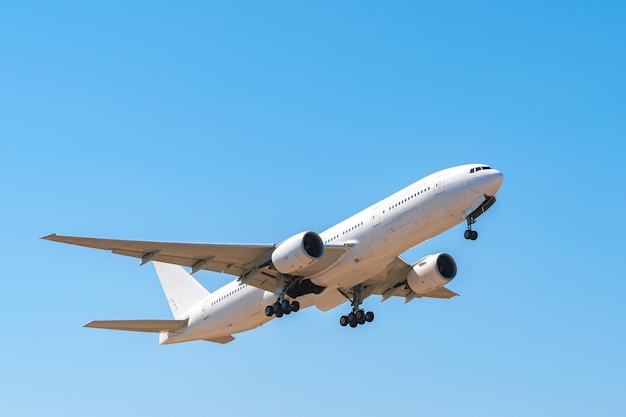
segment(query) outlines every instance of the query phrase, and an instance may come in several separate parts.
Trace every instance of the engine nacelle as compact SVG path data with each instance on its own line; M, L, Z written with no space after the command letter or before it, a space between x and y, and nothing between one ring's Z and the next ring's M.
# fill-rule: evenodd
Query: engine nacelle
M276 270L284 274L294 274L310 265L322 257L324 250L324 244L322 239L317 233L308 231L300 233L289 238L277 246L274 250L271 257L272 264Z
M456 262L451 255L444 253L430 255L415 263L412 267L407 276L407 282L412 291L419 295L423 295L440 288L447 284L456 276L457 270Z

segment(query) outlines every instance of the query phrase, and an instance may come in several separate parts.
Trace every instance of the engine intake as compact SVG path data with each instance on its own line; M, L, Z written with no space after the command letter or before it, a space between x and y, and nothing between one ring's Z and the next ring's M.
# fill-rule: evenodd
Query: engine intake
M457 266L455 260L451 255L444 253L430 255L415 263L407 275L407 283L413 292L420 295L425 295L446 285L456 276L457 270Z
M277 246L274 250L271 257L272 264L276 270L284 274L293 274L310 265L322 257L324 250L323 240L317 233L309 231L300 233L289 238Z

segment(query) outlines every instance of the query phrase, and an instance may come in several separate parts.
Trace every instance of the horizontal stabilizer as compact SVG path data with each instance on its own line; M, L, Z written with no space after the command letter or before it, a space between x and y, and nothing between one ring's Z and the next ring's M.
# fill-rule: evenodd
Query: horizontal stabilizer
M231 342L236 339L231 335L226 335L228 336L224 336L210 339L203 339L206 341L213 342L217 343L224 344Z
M84 327L98 328L116 330L121 330L143 332L161 333L179 330L187 325L188 319L182 320L115 320L93 321L85 325Z

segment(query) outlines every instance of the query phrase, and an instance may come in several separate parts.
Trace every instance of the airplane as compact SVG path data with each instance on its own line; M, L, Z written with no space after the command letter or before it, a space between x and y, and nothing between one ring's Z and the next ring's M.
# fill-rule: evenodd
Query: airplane
M41 239L110 251L114 253L141 259L140 265L153 262L174 318L170 320L110 320L89 322L85 327L159 333L159 344L168 344L198 340L210 341L224 344L234 340L233 334L243 332L311 306L327 311L349 301L352 310L340 317L340 325L354 328L374 320L374 313L361 308L363 301L373 295L380 295L383 301L395 296L404 298L405 303L417 298L426 297L447 299L459 295L445 287L457 275L457 265L453 257L446 253L428 255L411 264L398 255L459 224L466 222L465 239L476 240L479 234L473 229L476 219L492 207L503 180L503 173L484 164L468 164L445 169L427 176L322 232L306 231L296 234L277 244L261 245L176 243L105 239L51 234ZM192 276L202 269L232 275L237 278L214 292L209 292Z

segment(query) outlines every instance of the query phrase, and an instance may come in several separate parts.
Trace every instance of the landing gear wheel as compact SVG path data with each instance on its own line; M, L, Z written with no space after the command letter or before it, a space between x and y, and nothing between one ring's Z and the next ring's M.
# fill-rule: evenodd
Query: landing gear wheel
M349 313L347 317L348 321L352 328L352 324L356 324L356 318L354 313Z
M478 238L478 232L473 230L469 230L469 229L465 231L464 234L465 239L474 241L475 240Z
M284 299L277 301L271 305L265 307L265 314L268 318L274 315L279 318L285 315L289 315L290 313L299 311L300 307L300 303L297 301L290 302L289 300Z
M346 327L344 326L348 325L348 317L346 316L341 316L340 319L340 324L342 327Z
M365 312L362 310L358 310L355 315L356 322L361 325L365 323Z
M281 316L283 311L282 310L281 305L279 302L275 302L272 307L273 309L274 315L275 313L278 317L278 313L281 313Z
M368 322L372 322L374 319L374 313L370 311L365 314L365 320Z
M357 322L350 322L349 324L351 328L356 328L358 324Z

